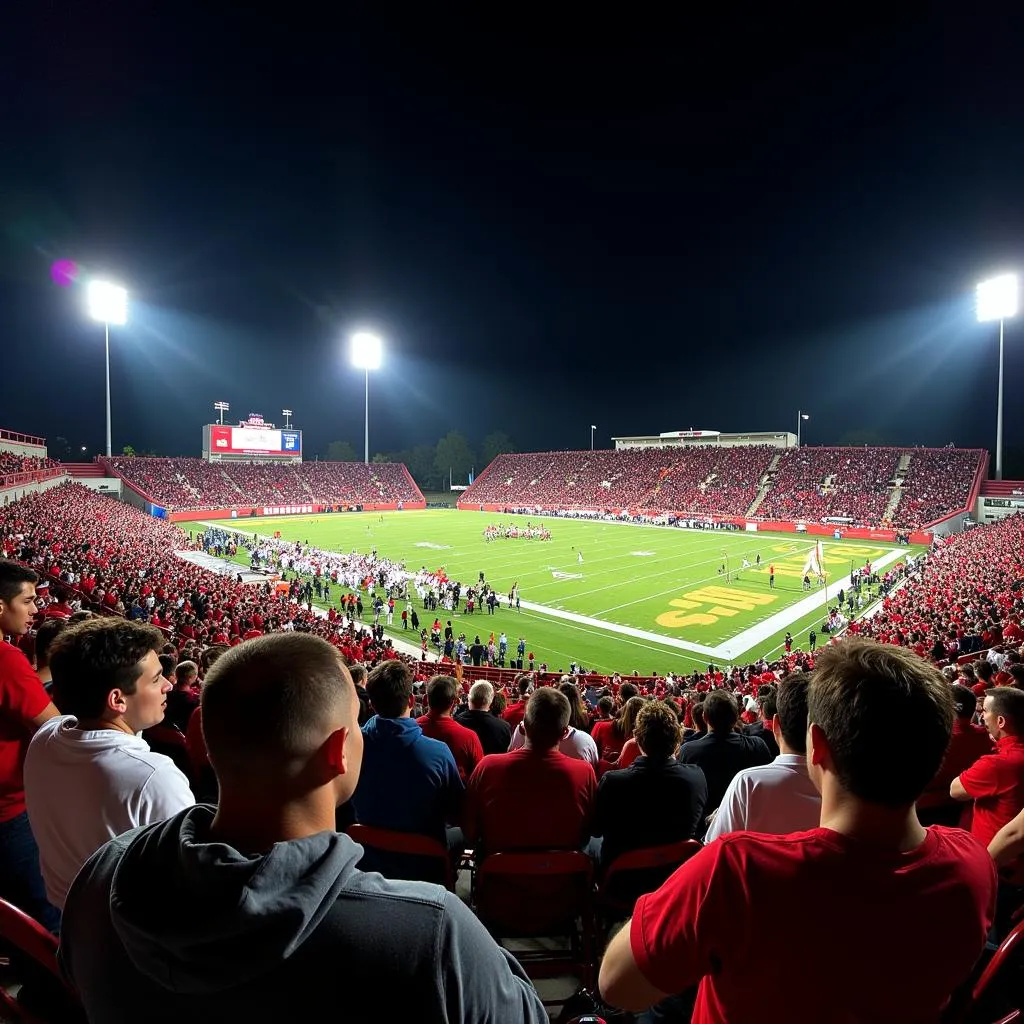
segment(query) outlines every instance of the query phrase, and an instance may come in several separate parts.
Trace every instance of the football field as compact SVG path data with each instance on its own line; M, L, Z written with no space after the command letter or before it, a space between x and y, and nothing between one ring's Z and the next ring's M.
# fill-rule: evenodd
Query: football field
M601 672L682 673L714 663L725 666L779 653L786 630L792 631L796 646L806 648L809 629L819 630L825 616L826 592L820 585L803 591L803 571L814 540L800 535L688 530L603 522L532 517L550 530L551 540L501 538L487 542L482 533L488 524L525 526L529 517L451 510L429 510L271 518L212 525L303 541L325 550L371 552L405 564L410 571L441 568L465 588L476 583L481 572L504 601L495 614L452 615L455 633L465 632L471 643L478 634L486 644L490 632L507 634L511 654L521 635L539 663L566 671L572 661ZM850 571L869 561L881 571L898 561L908 549L879 542L821 540L830 601L849 580ZM507 595L518 582L522 609L507 608ZM422 628L434 620L415 602ZM775 587L769 585L769 565L775 565ZM392 634L403 635L398 616ZM403 638L416 641L410 630Z

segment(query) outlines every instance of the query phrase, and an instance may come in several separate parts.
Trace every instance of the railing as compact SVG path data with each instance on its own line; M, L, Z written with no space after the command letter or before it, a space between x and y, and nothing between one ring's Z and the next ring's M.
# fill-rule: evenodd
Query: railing
M32 471L10 474L0 477L0 490L10 489L24 484L41 482L67 474L63 468L53 468L45 470Z
M45 447L46 442L45 438L0 428L0 440L8 440L16 443L27 444L41 447Z

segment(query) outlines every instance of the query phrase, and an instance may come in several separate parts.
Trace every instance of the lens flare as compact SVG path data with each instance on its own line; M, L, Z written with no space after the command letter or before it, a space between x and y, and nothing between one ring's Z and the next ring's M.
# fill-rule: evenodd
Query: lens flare
M50 269L50 275L53 282L60 287L70 287L77 279L79 272L78 266L73 260L67 259L59 259L53 263Z

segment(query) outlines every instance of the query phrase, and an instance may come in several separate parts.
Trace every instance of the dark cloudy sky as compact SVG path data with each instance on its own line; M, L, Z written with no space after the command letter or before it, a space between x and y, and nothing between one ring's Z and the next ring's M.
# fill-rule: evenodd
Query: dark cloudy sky
M131 323L113 337L114 443L194 455L216 399L276 420L283 405L294 409L310 455L337 437L362 450L362 377L346 364L346 331L370 323L387 338L386 367L371 380L372 450L429 442L454 426L473 440L501 428L523 449L586 447L593 422L601 445L614 435L684 428L794 429L798 407L810 411L807 441L828 444L857 429L900 443L993 444L997 329L973 323L972 288L979 275L1024 264L1024 74L1018 53L1021 23L999 15L892 13L874 18L854 13L746 18L731 4L718 20L646 20L642 5L582 6L573 18L566 7L407 5L267 5L263 16L243 4L41 4L10 2L0 36L3 112L0 151L0 343L4 352L1 425L99 447L104 433L102 329L83 318L81 289L54 287L47 270L58 256L121 280L132 293ZM1024 417L1016 397L1024 368L1024 322L1008 327L1006 445L1019 444Z

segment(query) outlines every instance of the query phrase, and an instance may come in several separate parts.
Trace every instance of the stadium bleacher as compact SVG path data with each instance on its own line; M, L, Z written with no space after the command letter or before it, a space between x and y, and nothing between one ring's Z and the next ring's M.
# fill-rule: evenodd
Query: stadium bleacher
M463 495L460 504L555 509L623 509L649 512L814 522L836 519L855 526L878 526L885 522L894 529L919 529L964 510L986 453L975 449L867 448L806 447L779 449L763 446L639 448L621 450L508 454L499 456ZM762 486L767 492L757 501Z
M210 462L197 458L114 457L107 461L113 473L153 502L171 512L237 507L319 504L367 504L423 501L423 496L403 465L390 463L378 464L317 462L295 463L267 462Z

